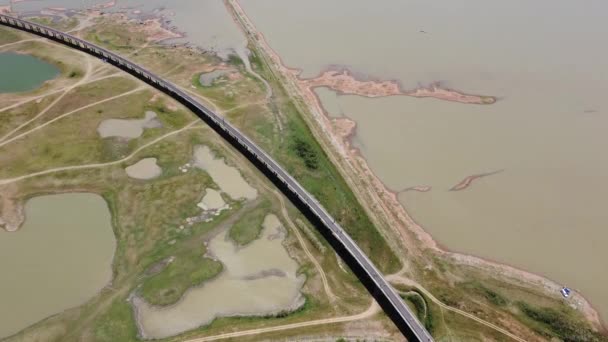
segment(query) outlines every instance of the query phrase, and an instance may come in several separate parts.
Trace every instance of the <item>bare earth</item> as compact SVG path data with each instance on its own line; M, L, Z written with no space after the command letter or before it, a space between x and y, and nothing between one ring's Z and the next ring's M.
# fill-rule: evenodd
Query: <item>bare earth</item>
M8 185L6 186L0 186L0 228L4 228L6 231L11 232L17 231L25 219L24 214L23 206L20 200L13 197L16 192L15 186Z
M362 203L375 203L370 209L373 220L382 226L391 228L397 236L401 237L402 243L409 251L420 255L424 249L430 249L458 264L472 266L501 278L507 278L511 281L518 282L525 286L542 288L549 294L557 296L561 286L553 281L538 275L507 265L501 264L474 256L456 253L440 248L430 235L418 224L413 219L398 200L397 194L388 189L372 171L366 161L351 143L351 139L357 124L346 118L331 119L322 107L318 98L312 90L316 86L337 87L340 92L358 94L354 92L366 90L371 94L381 97L379 90L413 96L424 97L433 97L444 100L467 103L490 104L495 102L497 98L463 94L434 85L429 88L421 88L405 94L399 90L398 84L389 82L363 82L355 80L348 72L331 72L324 77L304 81L298 77L299 71L286 67L279 56L271 47L246 14L237 0L227 0L227 4L237 22L246 34L252 37L253 42L268 55L270 64L283 76L287 91L295 98L302 98L315 120L315 127L323 133L318 135L320 142L331 150L330 156L337 166L342 169L342 173ZM586 299L576 292L571 298L577 307L596 328L602 329L601 321L597 312ZM344 85L349 84L350 88Z
M413 90L402 90L401 86L397 81L391 80L380 81L378 80L359 80L346 69L341 70L329 70L324 72L316 78L300 80L302 87L307 87L309 91L318 87L327 87L342 94L356 95L368 97L373 97L396 96L429 97L442 100L470 104L492 104L496 102L496 97L465 94L451 89L443 88L438 81L426 87L420 87Z

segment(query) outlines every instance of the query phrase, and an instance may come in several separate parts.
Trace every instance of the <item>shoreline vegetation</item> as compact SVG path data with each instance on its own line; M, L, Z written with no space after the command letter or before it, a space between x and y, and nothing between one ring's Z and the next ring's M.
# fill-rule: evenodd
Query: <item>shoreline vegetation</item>
M430 252L438 257L459 267L485 273L509 283L534 289L556 303L563 302L559 291L562 287L550 279L507 265L483 259L475 256L452 252L439 246L427 232L413 220L398 200L396 194L388 189L373 173L365 160L357 150L353 148L350 140L356 129L356 123L346 118L331 118L320 103L318 96L311 90L315 87L327 87L339 92L365 96L410 95L416 94L425 97L430 95L429 88L414 90L405 95L395 81L359 81L352 77L350 71L342 69L341 71L329 70L316 78L303 80L299 78L300 71L285 66L277 52L272 49L262 33L258 31L237 0L226 0L225 2L236 22L254 45L266 58L267 63L284 83L287 90L294 98L301 99L304 108L313 121L312 125L317 131L315 135L325 142L323 146L333 154L332 158L359 198L361 203L376 203L366 208L376 220L385 222L381 226L399 227L392 232L401 238L408 251L419 250L418 255ZM444 100L474 104L494 104L497 99L491 96L469 95L442 88L437 83L428 87L435 92L433 97ZM597 312L580 293L575 293L570 305L576 305L577 309L597 331L606 331ZM481 175L466 177L458 189L464 188ZM428 191L428 187L418 187L407 190Z
M371 171L362 157L349 143L357 124L347 119L332 119L327 116L313 91L289 69L282 65L279 57L266 43L261 33L257 32L236 1L224 1L237 23L248 36L252 52L251 61L254 69L271 83L276 97L268 106L279 112L278 121L287 131L268 126L264 118L257 116L261 108L257 97L264 98L263 94L251 95L252 105L243 107L224 91L225 84L197 90L192 84L192 76L204 70L194 70L192 65L179 65L180 76L189 71L190 75L181 86L189 86L209 100L216 102L224 113L241 128L245 119L255 124L245 129L246 133L280 160L309 189L320 179L331 182L338 179L340 188L350 188L354 192L337 199L335 189L314 188L312 192L325 206L328 200L333 209L355 204L351 211L341 213L349 227L357 227L357 234L372 234L367 251L377 265L379 260L387 261L383 270L394 284L404 283L416 289L422 284L430 291L412 295L420 308L420 299L437 300L495 323L517 335L532 341L553 337L563 337L561 328L543 323L546 317L559 317L560 325L572 328L572 322L580 323L580 331L596 336L587 325L591 323L596 331L603 329L596 311L578 294L573 295L578 310L568 311L558 293L559 285L542 277L507 266L444 250L410 217L397 199ZM113 331L122 330L124 340L132 340L137 335L131 309L124 299L134 289L130 282L138 282L137 275L152 265L177 253L175 248L185 245L191 247L194 240L186 240L181 231L165 230L173 221L165 219L163 225L144 232L141 224L151 224L142 218L129 218L120 205L131 199L114 186L103 191L106 182L116 176L116 171L91 171L67 172L49 180L29 180L22 186L40 190L61 178L70 189L78 190L83 187L77 182L87 178L88 185L103 193L111 209L118 246L115 257L113 287L82 307L48 319L25 330L22 335L48 325L55 335L75 323L64 325L60 319L77 320L83 314L89 325L100 314L94 326L77 328L71 335L92 334L100 340L111 340ZM332 258L333 253L316 255L324 268L328 268L332 287L345 305L339 308L320 299L305 292L307 299L305 308L280 319L284 322L299 322L306 318L327 317L328 312L352 315L359 308L368 306L359 283ZM191 130L186 138L178 143L167 142L145 153L145 157L156 157L166 174L154 180L151 189L138 183L129 186L141 191L144 198L165 192L171 184L172 169L187 162L172 148L183 152L184 148L203 139ZM439 320L431 322L436 336L443 336L455 330L463 336L492 336L496 339L505 337L474 322L444 311L440 305L428 310ZM156 20L149 19L156 23L149 26L168 33L140 30L135 25L125 26L115 40L104 38L100 43L123 54L134 53L149 63L152 70L162 70L162 60L168 53L155 51L154 59L137 52L133 46L123 48L120 42L133 29L148 42L153 41L147 36L170 37L176 34ZM193 337L226 331L238 324L241 329L256 329L263 320L256 318L225 318L188 333L183 337ZM289 252L294 255L307 279L305 291L319 287L314 271L291 240ZM147 254L139 256L129 249L149 234L158 234L159 242L143 244ZM199 201L198 195L189 194L171 214L192 215L186 203ZM121 14L100 16L99 11L91 11L89 19L128 21L127 17ZM208 178L187 173L178 181L181 187L194 181L209 183ZM376 316L373 321L381 325L378 331L395 333L386 319ZM155 110L164 118L179 107L168 109L161 102ZM462 283L457 279L484 279L483 288ZM115 156L126 152L114 140L109 147ZM199 236L211 226L202 223L190 231ZM401 260L392 261L393 254L383 243L388 243ZM247 77L227 82L258 82ZM0 184L0 194L13 186ZM219 217L221 221L234 211L226 211ZM456 92L450 96L473 96ZM458 326L447 326L447 322L458 322ZM524 299L504 301L511 296ZM336 329L322 328L335 335ZM413 191L429 191L422 186ZM580 312L586 317L587 322L581 321ZM387 88L396 86L386 80ZM525 299L527 307L517 304ZM79 175L68 181L65 176ZM484 97L479 95L476 101L484 101ZM171 150L171 156L160 153ZM319 239L318 233L313 231L312 235ZM231 94L239 89L229 88ZM379 229L370 229L371 224Z

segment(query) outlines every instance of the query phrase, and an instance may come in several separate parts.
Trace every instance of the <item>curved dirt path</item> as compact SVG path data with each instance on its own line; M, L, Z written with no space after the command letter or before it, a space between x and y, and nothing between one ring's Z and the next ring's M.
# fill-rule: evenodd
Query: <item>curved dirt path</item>
M42 171L35 172L17 177L4 179L0 179L0 186L35 177L63 171L87 169L94 168L104 167L119 164L132 158L144 149L161 141L169 137L189 129L197 129L197 127L191 127L200 122L197 118L180 129L170 132L151 141L139 147L127 156L121 159L104 163L97 163L53 168Z
M354 315L309 321L305 322L282 325L271 327L255 329L204 337L187 340L184 342L207 342L230 338L237 338L246 336L257 335L265 333L274 332L293 329L321 325L340 323L355 321L368 318L376 314L380 310L378 305L374 300L368 309L362 313Z
M0 108L0 113L20 106L32 101L40 99L66 90L72 86L64 87L44 93L30 97L26 97L19 102L15 103L3 108ZM121 72L103 76L89 80L80 84L81 86L102 80L107 78L116 77L124 77L125 75Z
M143 86L141 86L134 89L124 93L92 103L63 114L29 130L11 138L0 142L0 148L14 141L22 138L36 131L41 129L54 122L80 111L94 106L103 103L122 97L129 95L147 88Z
M416 282L398 275L391 275L387 276L387 280L394 281L417 288L419 290L441 308L461 315L477 322L503 334L517 341L522 342L527 342L527 341L500 327L494 324L479 318L476 316L464 311L445 304L438 299L431 293L419 284Z
M70 91L88 81L91 75L93 68L91 58L87 57L86 59L87 69L82 79L74 84L66 88L62 94L45 108L40 112L32 118L23 123L0 138L0 142L2 142L21 129L45 114L56 104L64 98Z
M298 228L290 218L284 198L277 190L268 186L261 180L259 180L259 184L268 191L274 194L279 201L281 206L281 214L290 227L308 258L313 264L321 278L325 293L330 302L334 302L338 297L333 292L322 267L307 247L306 243ZM242 157L233 152L231 149L225 146L225 149L233 158L238 159Z
M35 38L31 39L25 39L9 43L3 44L5 45L0 45L0 49L11 46L20 44L21 43L32 41L40 41L44 39L42 38Z
M294 223L289 216L285 202L283 197L277 190L269 188L263 183L263 187L272 192L277 198L280 202L281 206L281 213L283 217L288 223L290 227L295 234L306 255L314 265L321 278L325 292L330 302L334 302L338 297L332 291L324 271L320 264L312 254L308 248L305 241L296 225Z

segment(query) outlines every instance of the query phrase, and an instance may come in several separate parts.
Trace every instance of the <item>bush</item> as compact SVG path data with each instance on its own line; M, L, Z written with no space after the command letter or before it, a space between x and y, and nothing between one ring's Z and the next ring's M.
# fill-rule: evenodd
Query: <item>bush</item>
M524 302L517 302L518 306L525 315L535 321L540 323L551 331L553 335L560 338L565 342L601 341L606 341L607 339L602 337L597 333L593 331L583 322L577 321L568 317L569 313L546 307L542 308L535 308Z
M305 165L308 169L314 170L318 169L319 163L317 154L313 147L307 142L298 137L295 137L292 144L293 149L300 158L304 161Z

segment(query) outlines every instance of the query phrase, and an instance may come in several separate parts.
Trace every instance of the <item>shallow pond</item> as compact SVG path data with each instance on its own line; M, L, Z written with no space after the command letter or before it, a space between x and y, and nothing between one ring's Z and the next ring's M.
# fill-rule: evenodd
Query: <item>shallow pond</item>
M111 137L116 137L128 139L139 138L143 133L144 129L161 127L161 123L157 118L157 113L150 111L146 111L144 119L108 119L101 122L98 127L98 133L102 138Z
M0 52L0 93L8 93L30 91L40 87L43 83L52 79L59 75L59 69L53 65L35 57L30 55L7 52Z
M231 72L230 70L216 70L206 73L202 73L199 77L199 83L204 86L211 86L215 80Z
M171 336L208 324L217 317L240 316L256 316L272 314L284 310L296 309L305 301L299 292L304 280L297 276L298 264L290 257L282 244L285 236L285 231L277 217L273 214L266 216L260 238L243 247L238 247L230 240L226 231L219 234L211 240L208 246L208 252L224 264L224 271L216 278L205 283L201 286L189 290L177 304L166 307L154 307L137 297L133 299L138 317L140 332L145 338L161 338Z
M132 165L125 168L125 171L129 177L137 179L146 180L156 178L162 174L162 170L157 164L157 158L145 158Z
M51 315L79 305L91 298L110 281L112 276L111 265L116 244L111 224L111 216L106 202L98 195L87 193L72 193L68 194L49 195L32 198L25 205L26 222L18 231L10 233L0 230L0 272L2 276L0 283L0 337L11 335L26 327Z
M216 189L207 188L205 194L202 199L197 205L199 207L204 210L220 210L226 208L227 206L224 200L221 195L220 191L214 190Z
M216 158L208 146L196 146L194 152L194 164L201 169L205 170L213 179L216 184L233 199L237 199L244 198L249 200L257 198L257 190L247 183L237 168L227 165L223 159Z

